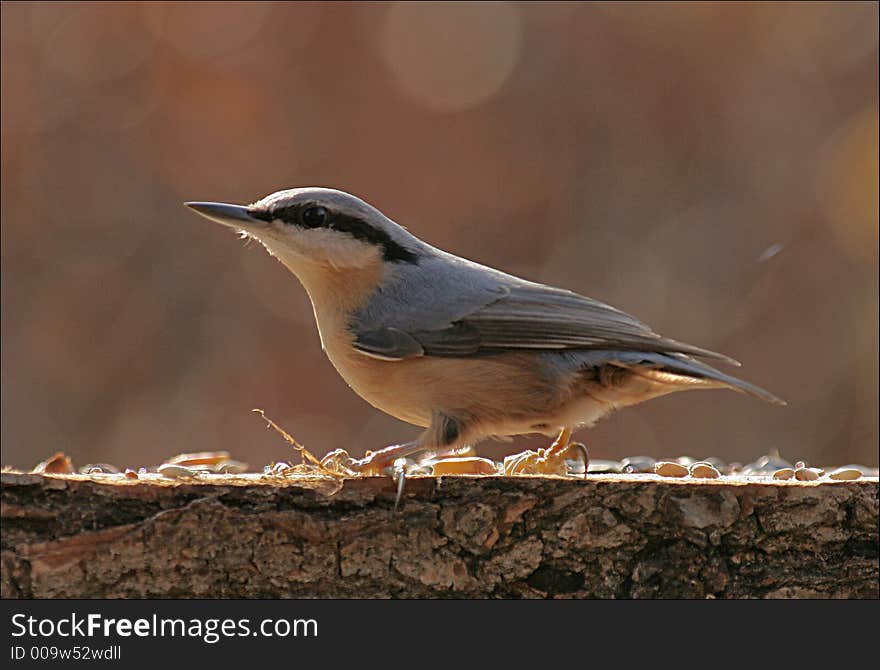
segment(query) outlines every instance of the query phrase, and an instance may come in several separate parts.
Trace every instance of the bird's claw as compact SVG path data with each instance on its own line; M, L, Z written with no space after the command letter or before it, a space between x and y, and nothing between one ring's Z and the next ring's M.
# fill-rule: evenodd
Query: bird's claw
M324 468L341 476L353 477L364 476L391 476L393 481L397 483L394 509L397 510L404 490L407 475L413 472L419 472L420 465L404 457L397 458L391 464L387 463L387 459L377 458L377 453L368 451L363 459L354 459L343 449L337 449L330 452L321 459L321 464Z
M583 475L586 476L589 466L589 455L586 447L583 443L573 442L563 449L548 448L548 449L529 450L505 457L503 464L503 474L508 476L523 475L568 475L572 473L568 465L569 460L579 461L583 463Z
M361 473L358 465L360 461L351 457L345 449L336 449L329 452L320 460L320 464L323 468L340 476L345 476L349 477L356 476Z
M392 480L397 482L397 487L394 505L394 510L397 511L404 490L407 473L407 462L405 458L400 458L393 462L391 477L392 475Z
M388 474L394 463L382 458L378 457L378 452L367 451L364 458L358 459L351 457L345 449L335 449L324 456L320 462L322 467L339 475L351 477L364 476L383 476Z

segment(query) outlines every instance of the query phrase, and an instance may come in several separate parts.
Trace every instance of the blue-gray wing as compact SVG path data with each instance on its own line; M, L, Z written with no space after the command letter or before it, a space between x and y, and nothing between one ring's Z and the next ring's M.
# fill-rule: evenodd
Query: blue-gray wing
M384 286L352 320L356 347L366 354L391 359L402 359L417 356L465 357L515 350L606 350L688 354L736 363L724 355L662 337L634 317L601 302L569 291L526 281L458 258L445 256L427 261L429 267L409 268Z

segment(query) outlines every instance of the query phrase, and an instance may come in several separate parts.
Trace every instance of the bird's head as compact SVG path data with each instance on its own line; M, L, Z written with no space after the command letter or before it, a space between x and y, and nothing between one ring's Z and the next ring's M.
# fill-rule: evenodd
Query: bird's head
M206 218L239 231L245 235L256 239L297 274L315 266L336 270L350 270L367 268L379 264L418 263L424 244L375 208L357 197L335 189L309 187L278 191L250 205L240 205L212 202L186 202L187 206Z

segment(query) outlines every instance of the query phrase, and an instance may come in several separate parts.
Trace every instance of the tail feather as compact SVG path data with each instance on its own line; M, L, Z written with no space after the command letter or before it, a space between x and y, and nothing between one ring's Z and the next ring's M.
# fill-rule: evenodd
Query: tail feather
M728 388L738 391L777 405L787 405L784 400L762 388L722 372L709 365L682 354L637 353L633 352L618 352L624 355L616 356L618 362L637 374L662 383L684 386L690 385L707 387Z

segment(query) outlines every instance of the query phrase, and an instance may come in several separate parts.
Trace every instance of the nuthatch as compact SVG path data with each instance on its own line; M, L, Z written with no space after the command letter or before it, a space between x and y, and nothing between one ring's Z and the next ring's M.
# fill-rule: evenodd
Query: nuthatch
M397 418L426 429L415 442L388 447L345 462L350 471L379 474L398 459L418 453L455 454L487 437L538 433L559 436L543 456L559 459L571 453L571 430L591 425L614 410L677 391L706 388L731 388L779 405L785 402L766 391L696 360L706 358L740 365L724 355L657 335L645 324L618 309L567 290L528 281L447 253L422 241L365 202L345 192L324 188L300 188L276 192L249 206L208 202L187 202L187 206L203 216L256 239L301 281L311 300L324 351L349 386L373 406Z

